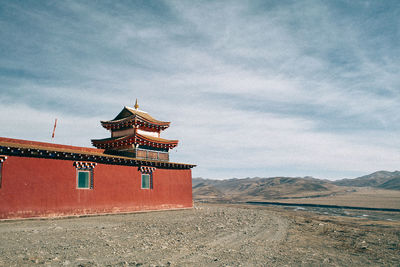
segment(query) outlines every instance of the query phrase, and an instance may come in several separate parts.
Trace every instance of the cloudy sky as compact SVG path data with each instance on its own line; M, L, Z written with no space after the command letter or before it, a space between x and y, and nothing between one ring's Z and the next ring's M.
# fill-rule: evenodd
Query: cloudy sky
M107 138L109 134L98 121L112 119L125 105L132 106L137 97L141 108L160 120L172 121L171 126L161 137L180 140L179 146L170 153L173 161L198 164L193 170L193 177L214 178L288 176L310 176L332 179L357 177L378 170L395 170L400 168L400 1L255 1L23 1L0 1L0 136L91 147L90 138ZM58 121L55 140L50 139L55 117Z

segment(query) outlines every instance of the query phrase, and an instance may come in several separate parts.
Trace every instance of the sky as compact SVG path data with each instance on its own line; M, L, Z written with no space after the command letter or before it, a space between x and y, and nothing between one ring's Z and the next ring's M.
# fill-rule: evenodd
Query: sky
M0 136L80 146L92 147L90 140L109 137L110 133L100 126L100 120L112 120L124 106L133 106L137 97L141 109L160 120L173 122L160 137L179 140L179 146L170 152L171 161L196 164L192 176L216 179L285 176L299 177L308 176L327 179L353 178L381 170L400 170L400 1L334 1L256 1L71 1L3 1L0 6ZM59 119L54 138L50 139L55 118Z

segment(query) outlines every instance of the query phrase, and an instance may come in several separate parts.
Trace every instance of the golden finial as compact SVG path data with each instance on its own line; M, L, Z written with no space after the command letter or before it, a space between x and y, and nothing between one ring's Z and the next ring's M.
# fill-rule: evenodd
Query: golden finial
M134 106L137 111L139 107L138 102L138 101L137 98Z

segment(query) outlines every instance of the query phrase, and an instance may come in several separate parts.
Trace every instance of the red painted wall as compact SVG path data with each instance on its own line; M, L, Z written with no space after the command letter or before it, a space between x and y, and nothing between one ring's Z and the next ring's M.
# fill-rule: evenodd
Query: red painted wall
M98 164L94 169L94 189L77 189L77 169L73 165L74 161L9 156L3 163L2 174L2 182L0 190L0 219L34 217L45 217L75 215L153 210L184 208L192 208L192 182L190 169L156 169L153 173L153 189L141 189L141 174L137 167L116 165Z

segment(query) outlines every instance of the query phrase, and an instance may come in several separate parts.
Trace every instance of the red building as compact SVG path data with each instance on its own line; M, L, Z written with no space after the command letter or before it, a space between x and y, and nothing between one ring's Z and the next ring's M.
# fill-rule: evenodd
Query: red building
M160 132L168 127L170 123L156 120L145 112L139 110L136 102L135 108L124 107L115 119L101 122L102 126L111 131L111 138L91 141L96 148L78 147L6 138L0 138L0 219L35 217L46 217L91 214L97 214L169 209L192 208L192 192L191 169L196 165L169 162L169 150L173 148L178 144L178 140L169 140L160 138Z

